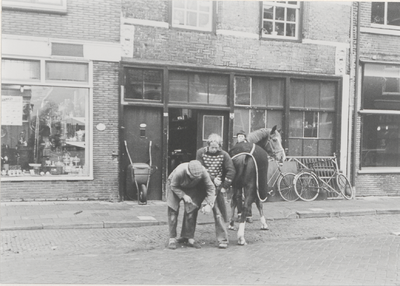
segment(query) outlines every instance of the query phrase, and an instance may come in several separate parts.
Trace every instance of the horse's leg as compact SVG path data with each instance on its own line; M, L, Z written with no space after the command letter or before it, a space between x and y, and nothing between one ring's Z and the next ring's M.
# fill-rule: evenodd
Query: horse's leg
M237 194L238 190L237 188L233 188L233 194L231 200L231 217L228 228L230 229L228 230L234 230L234 223L235 209L237 206Z
M255 202L257 207L259 211L260 217L261 226L261 230L268 230L269 228L266 222L266 218L264 217L263 210L263 206L260 200L257 198Z
M245 245L247 244L245 239L244 237L246 218L249 214L249 210L251 207L254 197L251 193L253 192L249 190L254 190L254 187L251 183L244 188L244 193L245 199L243 205L242 213L240 219L239 227L237 235L239 245Z

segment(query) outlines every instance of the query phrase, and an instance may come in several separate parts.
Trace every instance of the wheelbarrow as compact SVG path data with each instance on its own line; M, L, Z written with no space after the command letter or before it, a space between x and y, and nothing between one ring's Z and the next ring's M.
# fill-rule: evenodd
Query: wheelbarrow
M147 205L147 192L152 172L152 168L151 166L152 162L151 151L152 141L149 142L149 150L150 164L144 163L133 163L130 155L126 140L124 142L131 165L130 164L131 176L133 180L135 187L136 185L138 204L141 205Z

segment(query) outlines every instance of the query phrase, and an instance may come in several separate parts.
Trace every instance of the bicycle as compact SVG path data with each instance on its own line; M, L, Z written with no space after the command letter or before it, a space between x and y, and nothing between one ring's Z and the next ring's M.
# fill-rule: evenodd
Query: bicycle
M268 182L268 186L272 188L277 184L278 191L283 200L290 202L292 202L298 200L299 198L295 192L293 181L294 183L295 174L290 172L284 173L282 172L280 164L275 161L277 160L270 160L273 161L277 164L277 167L275 171L271 177ZM275 178L273 184L271 184L271 180Z
M335 194L349 200L353 198L353 189L349 180L346 176L339 171L335 153L334 156L317 160L317 161L308 163L308 167L305 168L296 175L293 182L295 192L302 201L312 201L316 199L322 189Z

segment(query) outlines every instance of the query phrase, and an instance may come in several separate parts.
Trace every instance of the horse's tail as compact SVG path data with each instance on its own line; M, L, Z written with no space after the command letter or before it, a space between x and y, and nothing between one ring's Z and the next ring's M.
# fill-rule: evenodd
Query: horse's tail
M240 179L243 178L244 175L246 170L247 165L247 161L246 161L248 156L244 154L242 154L240 155L234 156L232 159L236 172L235 177L233 181L233 185L236 187L240 188L243 187Z

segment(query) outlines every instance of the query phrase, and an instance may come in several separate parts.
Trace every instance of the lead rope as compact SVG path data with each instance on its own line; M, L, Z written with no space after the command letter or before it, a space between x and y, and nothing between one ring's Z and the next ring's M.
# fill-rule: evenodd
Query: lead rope
M231 158L233 159L241 155L243 155L250 156L253 160L255 165L256 173L256 191L258 198L261 202L265 202L268 198L268 195L265 199L261 199L260 196L259 192L258 175L258 168L257 163L253 155L255 149L255 145L253 142L253 146L250 152L243 152L235 155Z

